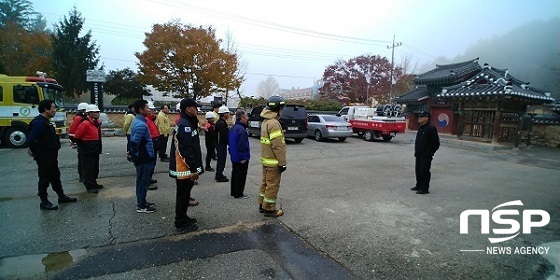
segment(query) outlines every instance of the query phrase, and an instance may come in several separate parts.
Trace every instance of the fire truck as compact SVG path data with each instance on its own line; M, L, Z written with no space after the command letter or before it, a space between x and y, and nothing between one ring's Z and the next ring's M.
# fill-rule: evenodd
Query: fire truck
M405 118L400 116L401 109L399 105L384 104L386 105L380 105L375 108L371 108L366 106L345 106L339 111L337 115L347 121L352 125L352 130L367 141L372 141L376 138L381 138L385 141L389 141L399 133L404 133L406 129L406 122Z
M47 78L45 73L38 71L36 76L9 76L0 74L0 141L10 147L15 148L26 147L26 141L29 134L29 125L32 119L39 114L37 106L41 100L50 99L54 100L57 111L55 116L51 120L55 126L57 134L65 134L67 126L63 100L63 87L59 85L55 79Z

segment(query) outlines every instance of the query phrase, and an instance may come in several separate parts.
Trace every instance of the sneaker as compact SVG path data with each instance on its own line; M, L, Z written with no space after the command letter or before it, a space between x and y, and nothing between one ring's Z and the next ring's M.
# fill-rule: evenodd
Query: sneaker
M62 203L75 202L77 201L77 198L73 197L70 197L66 195L61 195L63 196L59 196L58 201L58 203Z
M216 170L211 167L206 167L205 170L209 172L216 172L214 171Z
M50 202L51 201L45 200L47 201L42 201L40 204L40 209L47 210L57 210L59 208L58 205L55 205Z
M146 205L149 207L154 208L155 207L155 203L147 202L146 201Z
M216 179L217 182L229 182L229 179L228 178L224 176L224 177Z
M136 212L139 213L153 213L157 210L153 207L147 206L143 208L137 208Z
M244 194L241 196L235 197L233 198L240 199L247 199L250 197L248 195Z
M264 210L264 216L267 217L277 217L282 216L284 212L283 211L282 209L278 209L276 210Z
M158 188L158 187L154 185L150 185L149 187L148 185L148 190L157 190Z
M87 192L90 193L98 193L98 189L94 188L87 188Z
M199 205L199 202L195 200L195 199L191 197L189 200L189 206L195 206Z
M101 189L105 188L104 187L103 185L97 184L92 188Z
M150 182L150 184L153 184L157 183L157 180L155 179L151 179Z
M419 190L415 193L420 194L429 194L429 191L421 190Z

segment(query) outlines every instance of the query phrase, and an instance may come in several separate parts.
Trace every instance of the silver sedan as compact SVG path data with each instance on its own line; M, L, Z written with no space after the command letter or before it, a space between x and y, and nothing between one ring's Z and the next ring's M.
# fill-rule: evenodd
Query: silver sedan
M313 137L315 140L320 141L326 138L338 138L341 142L346 140L347 137L351 137L353 134L351 124L347 122L341 118L336 116L324 115L313 115L308 117L308 128L307 133L309 137Z

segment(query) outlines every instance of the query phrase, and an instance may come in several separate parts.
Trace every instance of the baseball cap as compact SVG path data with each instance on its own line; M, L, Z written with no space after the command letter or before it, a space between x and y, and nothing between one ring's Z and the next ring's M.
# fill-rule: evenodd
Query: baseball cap
M183 111L188 107L199 107L203 106L194 100L195 99L189 98L183 98L180 103L180 107L181 111Z
M417 115L420 117L431 117L431 114L430 113L426 111L423 111L419 114Z

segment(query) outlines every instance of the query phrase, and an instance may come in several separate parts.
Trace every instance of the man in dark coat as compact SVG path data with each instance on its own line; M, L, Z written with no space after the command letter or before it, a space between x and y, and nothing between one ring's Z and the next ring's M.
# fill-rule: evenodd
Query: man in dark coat
M61 146L59 137L56 135L55 130L49 119L55 116L56 110L55 105L53 100L42 100L38 105L39 115L33 119L30 125L30 135L27 141L28 147L28 154L33 157L37 164L39 181L38 184L38 195L41 199L40 208L44 210L54 210L58 209L58 205L52 204L48 199L47 189L50 183L53 189L57 194L59 203L74 202L78 199L66 195L63 190L60 178L61 173L58 167L58 151Z
M410 190L415 190L417 194L429 194L429 186L431 175L430 170L433 157L435 153L439 148L440 144L439 138L437 130L430 122L431 116L429 112L423 111L419 116L419 122L420 126L417 132L415 143L415 151L414 155L416 159L415 164L416 184L417 185Z
M250 157L250 150L247 130L247 124L248 118L246 112L242 110L237 110L235 114L236 120L235 124L232 127L229 132L229 149L232 166L230 195L236 198L249 198L249 196L245 195L244 191L249 163Z
M227 156L228 151L227 150L229 131L227 121L229 118L229 110L227 106L223 105L218 109L219 118L216 123L215 130L216 128L216 138L217 160L217 164L215 178L216 182L229 182L229 180L223 173L226 164Z
M198 119L197 117L199 104L194 100L190 98L185 98L180 103L180 117L175 128L173 143L170 153L169 169L169 175L176 179L176 192L175 227L180 231L194 231L198 229L197 220L188 216L187 213L192 189L196 181L204 171L202 167L202 156L198 131Z

